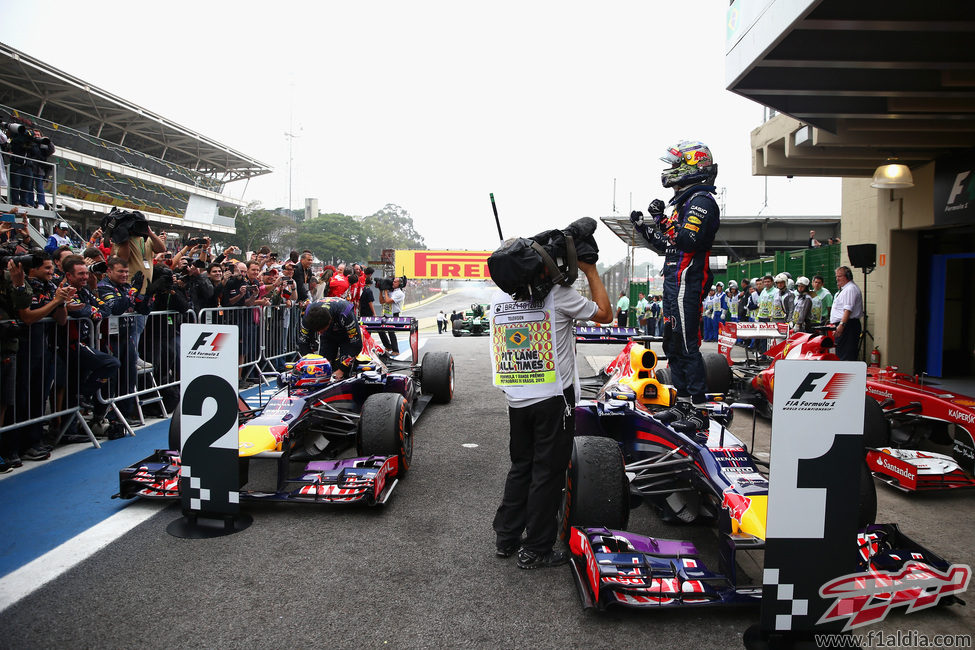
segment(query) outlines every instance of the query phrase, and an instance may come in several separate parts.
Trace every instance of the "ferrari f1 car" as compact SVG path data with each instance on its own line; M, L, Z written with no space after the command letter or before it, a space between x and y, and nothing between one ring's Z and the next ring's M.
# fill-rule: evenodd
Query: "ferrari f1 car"
M490 305L473 303L471 309L464 312L464 318L451 321L452 332L453 336L458 337L466 333L472 336L490 335Z
M901 373L894 367L867 367L867 374L864 433L868 463L875 477L903 491L933 490L975 486L975 398L957 394L923 382L922 378ZM731 370L727 389L733 398L754 404L759 413L770 418L773 396L775 363L782 359L837 360L828 328L818 328L816 333L790 332L786 324L766 323L722 323L719 337L719 351ZM729 355L736 341L756 337L774 339L774 343L763 356L748 357L744 362L734 362ZM951 447L951 455L913 450L927 440Z
M709 431L683 432L654 418L654 412L672 406L676 396L673 387L661 382L654 352L631 340L628 360L619 364L595 400L580 402L575 411L576 436L567 475L561 519L563 535L568 538L575 577L584 605L602 608L613 605L647 608L669 606L759 603L761 587L740 585L736 559L739 552L764 549L768 483L747 445L728 430L735 407L751 409L750 405L709 404L711 419ZM625 532L631 503L649 502L664 520L676 522L715 521L718 530L720 573L712 572L704 563L693 544L681 541L656 539ZM876 494L872 478L863 463L859 499L860 525L870 527L876 515ZM881 527L891 549L921 548L890 526ZM925 550L920 551L939 569L943 560Z
M363 503L371 505L385 503L399 479L408 472L413 455L413 424L430 402L447 403L453 398L454 364L449 352L428 352L418 365L417 321L410 317L380 319L363 319L364 348L355 371L347 378L333 379L327 360L317 355L307 355L278 377L279 389L262 408L251 409L239 399L239 450L242 499L323 503ZM120 471L120 498L178 498L180 423L178 410L170 423L169 450L162 450ZM412 361L384 363L367 328L374 330L410 331ZM248 482L250 460L267 458L277 463L276 485L270 490L242 489ZM289 479L290 461L312 459L299 476ZM357 458L338 458L354 447Z

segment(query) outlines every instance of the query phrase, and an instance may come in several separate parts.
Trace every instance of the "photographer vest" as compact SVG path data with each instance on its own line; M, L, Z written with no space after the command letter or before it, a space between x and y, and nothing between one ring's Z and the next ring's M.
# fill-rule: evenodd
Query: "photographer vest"
M554 304L553 293L549 293L541 305L527 301L517 301L499 290L492 299L491 338L493 384L511 397L522 399L558 396L563 395L562 380L556 356L556 340Z

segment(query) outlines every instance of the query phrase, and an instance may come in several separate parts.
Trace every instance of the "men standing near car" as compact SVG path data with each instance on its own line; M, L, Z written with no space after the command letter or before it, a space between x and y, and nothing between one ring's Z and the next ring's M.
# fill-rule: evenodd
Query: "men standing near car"
M853 275L851 269L846 266L841 266L835 270L835 276L839 291L834 298L830 314L830 323L836 326L835 334L836 354L843 361L857 361L859 341L862 330L860 320L863 315L863 303L861 290L853 281Z
M824 287L824 278L818 274L813 276L812 281L812 287L813 291L810 293L811 303L811 312L810 317L813 323L817 325L825 324L829 321L833 300L833 296L829 290Z
M586 276L594 302L587 299L570 287L555 285L546 297L541 307L551 328L556 373L536 373L545 377L538 382L502 386L508 404L510 468L506 479L503 497L493 522L496 539L496 555L507 558L518 551L518 568L529 569L559 566L567 562L566 553L552 549L558 534L558 513L566 471L571 454L574 431L573 407L579 398L574 337L575 319L609 323L613 316L612 305L594 265L579 261L578 267ZM492 314L500 313L507 306L515 307L521 303L500 291L493 300ZM497 349L493 365L498 368Z
M702 304L706 288L710 287L713 276L709 266L710 250L720 223L719 209L714 198L717 169L709 149L701 142L684 141L669 149L661 159L670 166L661 173L662 186L674 188L675 194L668 204L673 208L670 215L664 215L666 205L660 200L653 200L648 209L652 219L645 222L641 212L632 212L630 218L640 235L655 249L665 253L664 280L664 314L665 324L663 349L668 358L678 401L674 407L655 416L662 422L671 422L689 432L709 429L709 419L705 397L705 370L700 348L700 331Z
M384 317L398 317L402 310L405 294L401 287L401 277L394 277L392 281L392 290L388 291L385 290L381 291L380 300L382 307ZM394 356L399 354L398 342L395 331L380 331L380 338L389 352Z
M617 327L628 327L628 318L630 302L628 297L625 293L621 291L616 305L617 313Z

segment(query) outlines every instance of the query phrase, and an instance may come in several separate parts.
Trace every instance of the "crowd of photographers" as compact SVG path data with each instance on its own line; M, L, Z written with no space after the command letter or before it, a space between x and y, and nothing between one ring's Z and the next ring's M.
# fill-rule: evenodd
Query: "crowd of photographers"
M48 209L45 185L53 175L53 165L47 161L55 153L55 147L52 141L26 119L3 116L0 120L0 150L2 154L3 164L0 168L0 188L9 187L8 194L9 203L17 206Z
M91 441L71 409L79 406L97 436L120 437L143 416L133 397L123 397L145 389L148 373L166 410L174 409L178 394L179 325L187 319L238 325L240 337L241 389L260 379L258 361L267 360L280 371L294 350L295 331L305 305L320 297L339 296L356 304L362 316L398 315L405 300L405 278L379 278L374 287L372 267L344 263L317 268L310 250L277 254L265 246L247 253L232 245L217 253L210 239L202 236L178 244L163 232L156 233L140 213L115 211L92 234L82 251L71 247L66 223L57 222L44 250L33 245L27 233L26 216L0 221L0 322L3 328L0 394L0 442L0 472L9 471L26 460L47 460L55 444ZM395 334L383 339L386 348L398 353Z

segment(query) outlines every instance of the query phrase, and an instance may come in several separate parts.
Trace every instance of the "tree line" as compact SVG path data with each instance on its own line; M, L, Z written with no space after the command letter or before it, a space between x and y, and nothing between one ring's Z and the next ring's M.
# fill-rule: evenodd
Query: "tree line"
M375 213L367 216L347 215L339 213L320 213L316 218L295 222L284 209L267 210L253 203L236 216L236 234L221 239L226 246L235 245L246 251L252 251L265 245L284 256L291 250L311 250L318 259L329 261L379 261L382 249L427 249L424 239L415 229L412 217L407 210L395 204L387 204ZM299 219L304 215L303 211L292 211Z

